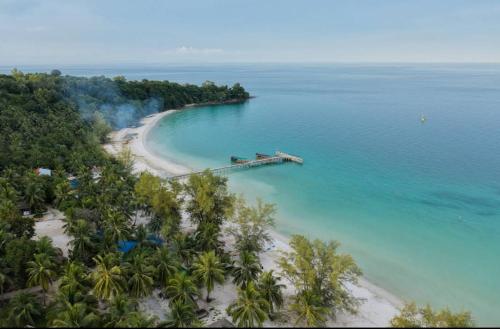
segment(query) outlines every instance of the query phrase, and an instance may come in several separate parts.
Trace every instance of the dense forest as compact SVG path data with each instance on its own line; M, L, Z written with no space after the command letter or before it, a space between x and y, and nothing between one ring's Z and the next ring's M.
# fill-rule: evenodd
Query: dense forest
M163 180L148 173L132 175L132 155L126 151L115 157L106 154L100 145L112 128L131 123L152 111L162 111L192 103L244 101L250 95L237 83L232 88L206 83L201 86L184 85L163 81L127 81L122 77L111 79L103 77L87 78L64 76L56 70L49 74L27 74L14 70L11 75L0 75L0 327L185 327L206 325L202 310L210 309L214 293L223 283L235 290L237 295L224 312L238 327L256 327L273 322L312 327L324 326L341 312L355 313L361 301L352 296L345 283L356 283L361 271L350 255L341 253L336 242L312 241L300 235L293 236L290 243L291 251L282 254L278 262L280 273L264 270L260 258L265 244L271 240L269 230L274 224L275 206L259 201L253 207L229 191L226 178L216 176L207 171L181 183ZM472 326L470 313L452 313L447 309L438 312L409 303L391 323L394 327ZM68 256L54 246L50 237L35 237L35 224L49 207L64 213L64 233L70 238ZM140 307L141 302L156 292L168 303L168 313L161 319ZM293 294L285 296L285 282L293 287ZM226 245L223 235L232 237L233 244ZM117 120L124 113L130 113L126 121ZM34 170L40 167L50 170L50 174ZM72 185L70 177L78 183Z
M93 77L89 78L68 76L62 76L56 69L50 74L27 74L14 70L11 75L0 75L0 162L0 170L10 167L24 170L41 166L74 172L80 166L102 165L102 159L99 155L99 144L95 141L104 141L111 128L119 128L136 123L141 118L149 114L181 107L187 104L198 103L219 103L241 101L248 99L249 95L238 83L230 88L226 86L217 86L211 82L205 82L202 86L184 85L166 81L128 81L122 77L112 79L104 77Z

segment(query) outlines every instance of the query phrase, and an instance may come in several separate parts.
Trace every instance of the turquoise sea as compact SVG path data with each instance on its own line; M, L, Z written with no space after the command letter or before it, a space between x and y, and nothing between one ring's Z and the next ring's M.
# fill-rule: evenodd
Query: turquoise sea
M304 165L287 164L242 171L229 175L233 189L253 200L258 196L278 206L277 230L287 235L298 233L323 239L334 239L342 242L343 250L352 254L363 269L367 279L404 299L431 304L436 307L449 306L454 310L470 309L479 325L500 325L500 175L500 65L447 64L351 65L283 65L259 64L149 67L97 69L79 68L63 69L64 73L86 75L100 74L111 75L121 74L130 79L165 79L182 82L200 83L206 80L228 84L239 82L256 97L243 104L197 108L176 113L163 119L149 135L148 146L157 153L194 169L200 169L228 164L230 155L253 157L255 152L270 153L279 150L303 156ZM428 119L421 123L422 114Z

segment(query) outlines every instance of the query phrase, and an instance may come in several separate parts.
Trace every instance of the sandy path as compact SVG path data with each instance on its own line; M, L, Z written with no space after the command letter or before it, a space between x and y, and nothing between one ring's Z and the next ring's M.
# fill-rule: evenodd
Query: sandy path
M72 239L64 233L63 225L65 224L63 220L64 218L64 214L58 210L53 208L49 208L47 212L40 220L35 223L35 235L34 239L38 239L44 236L47 236L51 238L54 246L61 249L65 257L68 257L69 241Z

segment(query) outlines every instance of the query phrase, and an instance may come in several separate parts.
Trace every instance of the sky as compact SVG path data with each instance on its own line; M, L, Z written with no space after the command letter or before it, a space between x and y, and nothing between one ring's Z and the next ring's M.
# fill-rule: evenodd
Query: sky
M233 0L157 0L126 1L117 0L0 0L0 65L169 63L276 62L500 62L500 0Z

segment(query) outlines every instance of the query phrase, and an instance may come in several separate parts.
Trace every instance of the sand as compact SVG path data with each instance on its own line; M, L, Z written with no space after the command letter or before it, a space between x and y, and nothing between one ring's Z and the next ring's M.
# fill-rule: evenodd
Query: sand
M161 177L184 174L192 171L188 168L177 164L171 160L166 160L145 148L145 141L149 132L157 123L161 119L166 116L177 112L177 110L171 110L148 116L141 120L141 126L134 128L126 128L113 132L109 135L110 143L104 145L105 150L109 153L115 155L119 153L124 148L129 148L134 157L134 172L139 173L144 171L148 171Z
M71 239L69 236L64 233L63 225L65 224L63 220L65 218L63 213L58 210L53 208L49 208L42 218L35 223L35 235L34 239L38 239L44 236L47 236L51 238L54 246L61 249L65 257L68 257L69 243Z
M175 163L173 159L166 159L155 154L146 148L145 141L150 130L157 124L159 120L176 111L168 111L146 117L141 122L142 126L135 128L127 128L113 132L110 136L111 143L104 146L108 152L115 155L125 147L129 147L134 157L134 172L139 173L143 171L148 171L162 177L177 175L192 172L189 168ZM357 314L338 314L337 319L326 324L331 327L359 327L373 327L388 326L390 319L399 312L398 309L404 304L400 299L381 288L372 284L362 277L357 285L347 285L353 295L362 300ZM237 297L237 289L229 280L222 286L217 286L212 295L214 299L208 306L200 299L200 306L207 308L210 312L209 316L204 320L209 324L221 318L227 317L225 310ZM288 238L272 231L274 242L267 251L263 252L260 256L263 267L267 270L274 269L275 273L279 273L276 261L280 255L280 251L289 251ZM290 322L268 321L263 325L266 327L289 326L294 324ZM292 285L282 282L288 285L284 296L289 297L294 294ZM155 301L147 299L142 305L152 305ZM231 246L231 241L227 237L226 245ZM150 310L157 314L158 310ZM284 318L289 320L290 316Z

